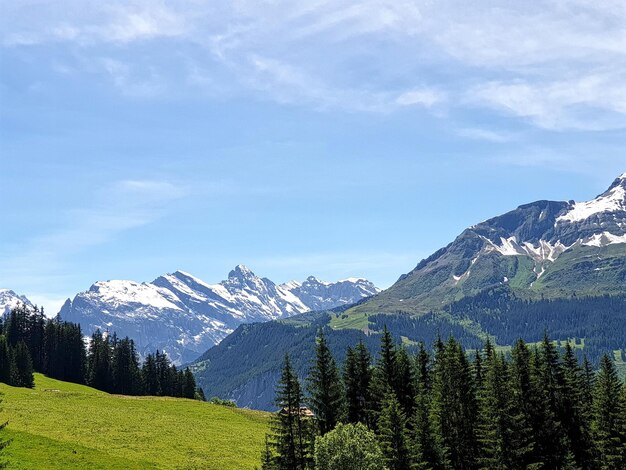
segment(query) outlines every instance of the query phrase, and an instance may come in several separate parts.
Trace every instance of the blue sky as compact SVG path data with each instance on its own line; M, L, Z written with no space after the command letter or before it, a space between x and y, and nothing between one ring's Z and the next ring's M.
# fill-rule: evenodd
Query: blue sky
M0 286L11 288L54 310L66 299L100 279L148 280L180 268L211 282L220 281L239 262L278 282L314 275L327 280L364 275L384 288L469 225L536 199L591 199L626 169L626 7L621 1L487 2L481 7L461 1L212 1L162 2L154 0L120 2L0 0L0 200L3 210L0 226Z

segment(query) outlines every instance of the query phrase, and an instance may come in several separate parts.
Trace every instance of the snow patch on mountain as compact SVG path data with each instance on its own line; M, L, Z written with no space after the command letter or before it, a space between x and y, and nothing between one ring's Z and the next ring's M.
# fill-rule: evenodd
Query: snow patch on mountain
M326 309L358 301L380 291L373 284L363 278L353 278L333 283L320 281L312 276L302 283L294 281L279 285L266 278L258 277L245 265L238 265L229 274L227 279L217 284L209 284L183 271L176 271L159 277L150 283L117 280L96 282L88 291L77 294L73 300L68 299L58 315L63 319L81 324L86 334L90 334L97 329L114 331L120 336L128 336L135 340L139 352L143 355L156 349L164 350L176 364L192 360L211 346L220 341L242 323L274 320L313 310Z
M0 317L9 313L13 309L20 305L24 305L30 308L34 308L34 307L30 300L25 296L16 294L13 290L8 289L4 288L0 288Z
M556 218L556 223L565 222L571 223L585 220L596 214L618 212L626 210L626 190L623 185L615 185L605 193L590 201L585 202L575 203L571 209L566 213ZM617 180L625 180L626 176L622 175Z

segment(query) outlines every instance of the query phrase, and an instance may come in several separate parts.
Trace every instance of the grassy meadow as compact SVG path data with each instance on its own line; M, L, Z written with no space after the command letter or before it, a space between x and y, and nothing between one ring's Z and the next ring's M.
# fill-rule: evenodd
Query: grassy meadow
M192 400L161 397L132 397L112 395L84 386L58 381L35 373L35 389L14 388L0 383L0 392L4 394L0 419L9 422L5 435L13 440L6 453L10 463L9 468L22 469L86 468L91 469L191 469L240 470L251 469L258 464L268 422L268 413L224 407Z

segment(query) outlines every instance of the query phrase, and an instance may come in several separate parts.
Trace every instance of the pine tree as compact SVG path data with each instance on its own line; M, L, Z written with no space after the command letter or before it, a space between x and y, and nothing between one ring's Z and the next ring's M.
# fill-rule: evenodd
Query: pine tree
M196 387L196 382L193 374L189 368L185 368L182 389L182 397L191 399L195 399Z
M537 448L536 439L537 424L539 421L536 403L540 402L540 397L538 397L531 371L531 353L525 343L520 339L514 345L511 352L512 360L510 370L510 382L512 398L521 414L519 422L520 439L526 439L527 452L522 463L524 467L529 468L538 467L540 458Z
M135 350L133 341L127 337L114 344L111 364L112 390L116 393L126 395L138 395L142 393L141 373L139 367L139 362L137 354Z
M484 379L484 369L482 357L480 351L477 350L475 353L473 366L474 376L474 380L477 390L480 390L482 388Z
M27 345L24 341L20 341L11 351L11 377L10 381L11 385L18 387L25 387L30 388L34 387L34 381L32 361Z
M33 363L33 369L37 371L41 371L43 367L44 347L44 336L45 318L43 314L43 309L39 310L35 309L30 315L27 321L28 340L27 345L29 349Z
M267 434L265 438L264 448L261 454L261 470L277 470L276 460L274 455L272 451L272 447L269 441Z
M415 403L416 394L415 389L415 382L414 365L408 355L404 347L398 347L396 356L395 373L393 386L397 398L406 416L412 416Z
M89 347L88 368L88 385L99 390L110 392L112 387L111 370L111 347L109 337L105 337L98 329L92 336L91 342Z
M158 381L159 387L157 395L164 396L172 396L173 392L173 377L169 359L165 353L162 353L157 350L155 356L156 373Z
M594 390L593 413L592 430L595 446L597 450L596 457L597 466L605 470L616 470L626 468L626 461L624 449L626 442L626 436L624 436L624 413L622 401L622 385L618 378L613 361L605 354L600 361L600 370L597 376Z
M532 449L529 437L529 429L525 427L525 419L514 394L508 367L502 354L492 353L486 357L483 384L479 392L479 402L480 408L478 433L481 450L480 462L485 468L494 469L525 468L528 455Z
M343 373L346 394L347 408L347 420L351 423L362 423L369 427L368 410L370 404L369 389L371 381L371 355L361 340L354 349L348 347Z
M379 440L386 465L389 470L410 470L412 466L410 446L406 425L407 424L405 415L394 393L388 393L383 400L383 405L378 422L378 430Z
M368 417L371 426L376 427L385 397L388 393L395 392L396 378L396 346L390 333L385 324L381 340L381 345L377 361L372 373L372 377L369 390L370 402Z
M430 415L435 443L439 456L439 460L444 467L463 470L474 468L478 452L478 444L476 438L475 427L477 415L477 409L475 391L471 368L464 351L454 339L450 338L445 345L439 342L436 348L435 363L433 374L432 393Z
M320 330L315 348L316 356L315 362L309 373L307 381L307 389L310 395L309 400L312 411L314 412L320 435L323 435L332 430L342 418L344 410L344 393L336 363L331 353L322 330Z
M415 470L427 470L433 468L440 468L439 458L433 436L433 432L429 414L430 404L430 399L429 392L424 381L417 381L414 414L411 420L412 436L411 448L412 452L412 458Z
M555 347L545 334L540 350L535 349L531 355L530 365L531 379L531 392L529 398L529 406L531 410L531 423L535 440L535 450L533 460L549 468L560 468L564 466L567 453L566 439L559 418L561 371L557 352Z
M144 389L146 394L151 396L155 396L159 395L160 388L159 387L159 381L157 371L155 356L151 354L148 354L145 359L142 369L142 374L144 385Z
M423 342L420 342L418 351L415 358L415 376L416 382L427 394L430 393L432 380L431 377L431 361L430 356Z
M436 446L433 436L433 432L429 414L430 406L431 379L430 360L430 355L426 350L423 342L420 342L415 359L415 399L413 415L409 421L411 432L411 447L413 463L415 470L427 470L433 468L440 468Z
M572 455L576 464L581 468L590 468L592 461L592 443L589 424L585 419L585 378L569 342L566 345L562 361L562 379L560 409L560 420L564 428L569 446L568 453Z
M0 335L0 382L7 384L11 383L10 382L11 364L11 358L9 348L6 339L4 335Z
M313 445L314 433L312 427L311 419L305 416L301 407L303 398L299 381L292 368L289 356L286 354L281 375L276 392L276 403L279 408L278 412L274 414L272 419L270 441L275 451L275 459L276 467L280 470L303 470L312 468L313 462Z
M27 342L28 338L27 334L28 326L29 310L24 304L20 304L11 310L6 321L6 324L4 328L6 339L10 347L15 347L20 342Z

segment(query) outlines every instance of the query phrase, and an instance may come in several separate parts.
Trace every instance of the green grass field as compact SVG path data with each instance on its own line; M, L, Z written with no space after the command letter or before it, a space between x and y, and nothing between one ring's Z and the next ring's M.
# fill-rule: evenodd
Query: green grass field
M13 388L0 383L0 391L4 394L0 419L10 421L5 433L13 441L6 451L12 469L55 469L59 468L104 469L155 469L164 468L234 470L251 469L258 464L268 422L268 413L230 408L191 400L160 397L131 397L111 395L83 386L59 381L35 374L36 389Z

